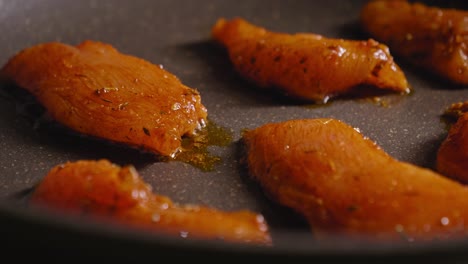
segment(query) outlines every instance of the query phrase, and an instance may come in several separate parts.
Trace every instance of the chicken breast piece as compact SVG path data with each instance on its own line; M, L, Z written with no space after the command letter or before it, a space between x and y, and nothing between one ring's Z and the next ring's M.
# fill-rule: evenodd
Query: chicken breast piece
M468 101L464 102L452 104L447 110L446 114L457 118L456 124L452 125L445 140L442 143L437 154L437 161L436 165L439 172L455 179L465 184L468 184Z
M0 72L1 78L14 83L30 92L45 107L52 118L69 128L80 133L140 148L164 156L174 155L180 148L182 136L194 134L206 122L207 111L201 102L201 97L197 90L186 86L174 75L160 67L142 59L121 53L108 44L91 41L85 41L76 47L56 42L41 44L24 49L10 59Z
M179 205L173 202L167 197L152 193L151 186L143 181L133 166L120 167L104 159L99 161L85 160L65 163L52 168L34 191L29 201L30 206L53 209L81 216L86 216L101 220L123 224L129 226L175 236L203 239L218 239L232 242L271 245L271 240L267 224L262 215L246 210L231 212L223 211L205 206L189 205Z
M378 40L388 45L393 53L420 67L454 83L468 85L468 11L464 10L450 9L427 6L421 3L411 3L401 0L396 1L380 0L369 1L362 9L361 14L362 24L365 30Z
M358 41L326 38L320 35L307 33L289 34L269 31L264 28L254 25L240 18L228 20L221 17L212 28L212 35L214 39L227 49L231 61L236 70L245 78L256 83L259 87L268 88L275 87L290 97L310 101L322 103L335 96L348 95L355 92L358 86L369 86L381 91L391 91L401 93L409 92L408 85L405 75L394 61L387 47L371 39L364 41Z
M264 189L267 195L279 203L295 210L307 219L313 232L318 239L330 238L336 235L359 238L368 238L389 241L407 240L412 241L423 241L461 237L465 237L468 233L464 226L468 219L468 189L458 183L430 170L397 160L386 153L379 146L352 127L341 121L333 119L303 119L267 124L246 132L243 137L247 152L245 161L250 174Z

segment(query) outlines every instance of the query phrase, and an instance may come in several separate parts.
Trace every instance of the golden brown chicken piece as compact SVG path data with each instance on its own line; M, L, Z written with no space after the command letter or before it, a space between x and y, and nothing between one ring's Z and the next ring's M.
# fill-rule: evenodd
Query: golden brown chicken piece
M468 184L468 101L461 103L456 103L447 109L446 114L458 118L455 124L450 129L447 138L442 143L437 154L437 169L440 173L453 178L463 183Z
M0 76L33 94L46 109L53 119L66 126L81 133L140 148L165 156L174 155L181 145L181 136L194 134L206 121L207 111L201 102L200 94L196 90L182 84L178 78L162 68L142 59L121 53L108 44L90 41L86 41L75 47L60 43L47 43L34 46L23 50L9 60L0 72Z
M388 45L393 53L420 67L432 72L455 83L468 85L468 18L468 11L430 7L420 3L410 3L406 1L374 0L367 3L361 11L361 17L363 28L378 40Z
M204 206L188 205L181 206L174 203L167 197L152 193L150 186L141 179L134 167L130 166L121 167L103 159L98 161L84 160L70 162L54 167L36 188L31 197L30 205L62 210L72 214L89 216L104 220L175 236L209 239L220 239L225 241L266 245L270 245L271 241L267 224L262 216L246 210L234 212L225 212Z
M213 38L227 49L232 63L237 71L245 78L252 81L261 87L267 88L274 87L291 97L314 102L326 102L330 98L341 95L348 95L354 93L359 86L369 86L374 87L381 91L391 91L405 93L409 91L405 75L395 63L387 47L371 39L364 41L355 41L340 39L331 39L320 35L304 33L300 34L288 34L270 31L252 24L240 18L228 20L220 18L212 28Z
M367 237L389 241L397 240L424 241L468 236L468 231L464 226L468 220L468 189L456 182L446 178L436 172L394 159L373 142L345 123L335 119L310 119L308 120L295 120L268 124L246 132L243 136L247 152L246 161L250 175L258 181L268 195L281 204L292 208L304 216L310 224L312 230L319 239L335 235L341 235L353 237Z

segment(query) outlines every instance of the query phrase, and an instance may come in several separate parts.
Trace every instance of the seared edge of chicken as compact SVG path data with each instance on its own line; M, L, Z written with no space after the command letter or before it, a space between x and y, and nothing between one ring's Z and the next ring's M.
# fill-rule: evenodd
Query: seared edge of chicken
M444 115L456 118L456 121L450 128L447 136L442 143L438 150L437 154L436 167L439 172L445 175L453 178L465 184L468 184L468 101L453 104L445 111Z
M458 183L430 170L397 160L386 153L379 146L352 127L341 121L333 119L304 119L267 124L244 133L243 140L247 150L245 163L252 178L258 181L268 196L282 205L287 206L301 214L307 219L316 238L320 239L339 236L377 239L385 241L401 240L410 241L423 241L464 237L468 234L464 226L468 218L468 189Z
M412 3L401 0L396 1L374 0L367 3L361 10L361 19L363 28L378 40L388 45L394 54L438 75L452 82L464 85L468 84L468 18L468 11L449 8L443 8L428 6L418 2Z
M252 24L239 17L228 20L224 18L218 19L212 29L212 38L226 49L233 65L240 75L263 88L276 88L289 97L316 102L324 102L335 96L352 94L358 92L357 88L361 86L372 86L375 90L408 93L409 87L405 75L394 61L387 46L371 39L363 41L327 38L318 34L305 33L289 34L270 31L266 29Z
M233 212L223 211L206 206L192 205L179 205L167 197L153 193L150 185L143 181L134 167L130 165L122 167L103 159L98 161L88 160L79 160L58 165L51 169L45 177L38 185L32 194L28 204L41 208L48 208L75 215L88 217L123 224L128 226L184 238L218 239L226 241L267 245L271 244L268 226L262 215L246 210L241 210Z
M124 144L165 156L174 156L180 149L182 136L195 134L207 121L207 110L201 102L201 96L197 90L186 86L173 74L143 59L121 53L109 44L87 40L76 46L55 42L39 44L22 50L10 59L0 72L1 79L11 82L31 93L46 109L51 118L71 129L80 133Z

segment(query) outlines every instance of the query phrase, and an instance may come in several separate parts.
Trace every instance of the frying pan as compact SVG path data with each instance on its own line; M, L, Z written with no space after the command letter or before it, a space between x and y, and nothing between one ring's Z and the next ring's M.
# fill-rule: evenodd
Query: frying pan
M353 98L334 100L324 105L305 104L286 100L265 91L259 91L255 86L241 79L232 68L225 51L210 40L210 29L218 18L239 16L271 30L286 32L311 32L337 38L368 39L358 25L358 14L365 1L336 0L318 1L243 0L231 1L203 0L194 1L176 0L88 0L84 1L62 0L0 0L0 61L2 65L19 50L42 42L59 41L70 44L77 44L87 39L97 40L111 44L120 51L159 64L179 77L184 84L199 90L211 121L233 139L226 145L208 147L208 154L220 159L209 171L180 161L161 162L152 155L72 133L43 118L41 109L24 95L12 94L2 87L0 96L0 234L5 245L3 255L10 254L17 258L28 256L75 260L101 256L107 260L136 260L145 258L155 260L162 256L170 256L171 260L186 257L220 261L247 260L260 257L264 260L338 261L342 260L411 261L423 258L426 262L467 260L467 240L415 244L409 243L370 243L363 241L351 241L340 237L324 242L315 241L305 221L293 212L270 201L239 165L239 140L242 131L267 123L293 119L327 117L340 119L355 127L397 159L433 169L436 150L446 135L448 129L440 116L448 105L468 99L468 92L462 87L456 87L405 64L401 58L394 58L405 72L413 90L411 95L384 95L375 100ZM270 225L275 246L269 248L162 236L33 210L24 205L29 193L53 166L70 160L106 158L118 164L133 164L155 192L169 197L176 202L202 204L225 210L249 209L263 214ZM465 8L463 1L431 1L427 4Z

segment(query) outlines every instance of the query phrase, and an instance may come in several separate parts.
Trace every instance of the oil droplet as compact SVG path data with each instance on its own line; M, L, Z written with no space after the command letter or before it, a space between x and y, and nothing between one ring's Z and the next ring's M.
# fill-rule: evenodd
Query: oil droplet
M442 217L440 220L440 221L443 226L447 226L450 222L449 218L447 217Z
M181 107L180 103L174 103L171 108L173 111L179 110Z
M257 215L256 218L256 222L259 223L263 223L265 220L263 216L264 215Z
M117 92L119 90L118 87L102 87L102 88L95 90L95 94L97 94L97 95L109 93L114 91Z
M135 190L132 191L131 195L133 199L147 199L147 196L145 191L135 189Z
M152 218L151 218L153 222L159 222L161 218L160 214L156 213L155 212L152 216Z
M306 104L302 105L306 108L312 109L326 107L331 106L333 102L332 97L328 96L325 96L322 101L318 101L308 104Z
M333 53L337 54L340 58L346 51L346 49L341 46L337 45L331 45L333 46L329 46L328 49L330 51Z
M381 49L377 49L373 54L373 57L380 60L384 61L388 61L388 57L386 53Z
M160 161L169 161L173 160L187 163L206 172L213 171L215 165L221 163L221 158L217 156L210 154L208 150L208 146L218 146L225 147L232 143L233 139L232 133L209 120L208 121L205 127L201 129L199 133L193 137L186 137L182 139L182 149L173 157L160 157Z

